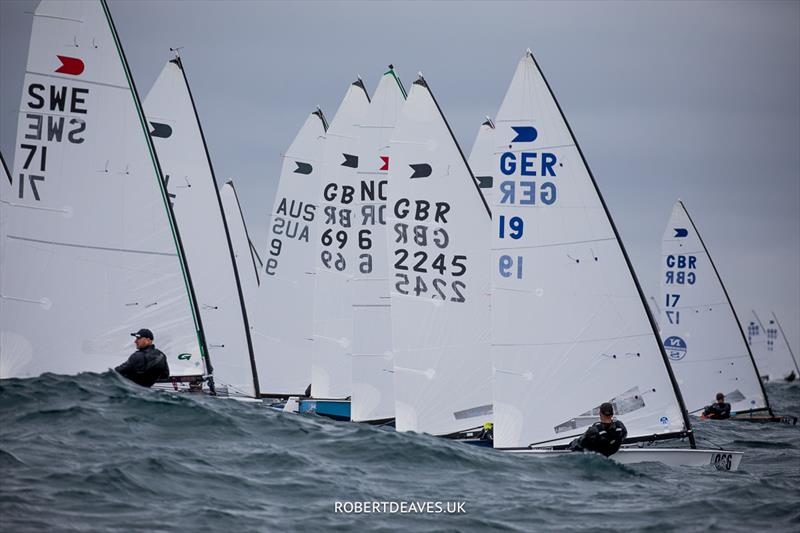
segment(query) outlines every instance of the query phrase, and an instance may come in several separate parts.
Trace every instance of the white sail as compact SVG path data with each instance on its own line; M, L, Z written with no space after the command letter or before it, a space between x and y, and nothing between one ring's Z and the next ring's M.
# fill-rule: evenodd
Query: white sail
M263 323L263 330L257 330L255 336L263 338L255 342L260 346L263 339L266 349L256 351L256 361L261 394L270 395L302 395L311 382L311 366L313 319L313 282L311 277L315 267L317 237L315 218L322 214L317 207L322 169L324 138L327 123L320 109L310 114L283 157L280 179L270 219L268 242L261 278L255 313Z
M599 404L609 401L615 405L615 415L627 425L629 439L663 438L684 433L688 426L655 329L636 278L604 202L562 112L530 52L521 59L495 121L494 159L497 171L494 187L492 297L492 347L494 362L494 447L501 448L564 446L597 420Z
M481 126L474 142L469 156L468 163L471 169L488 205L492 206L493 200L493 184L497 174L498 170L494 153L495 126L493 121L488 116ZM489 230L491 235L493 234L491 224Z
M228 235L228 229L210 159L181 59L177 57L167 62L145 99L144 105L152 139L158 154L164 179L180 234L187 263L190 270L196 300L213 370L216 392L223 395L256 397L256 393L249 328L246 311L242 300L239 276Z
M662 276L661 280L663 315L660 326L665 349L690 413L699 414L703 407L714 402L716 393L722 392L734 411L761 410L769 407L753 358L721 279L702 240L680 199L674 207L663 236L662 247Z
M751 311L748 323L745 328L749 345L757 363L761 379L765 381L794 381L800 374L800 370L775 313L759 315L755 311Z
M359 166L358 147L359 125L364 119L370 101L362 82L358 80L349 86L344 98L326 133L324 165L321 189L317 194L319 205L316 246L314 290L314 326L312 366L312 395L316 398L346 398L352 395L352 376L353 298L351 282L359 267L358 235L354 224L356 215L356 186L360 182L356 173Z
M360 134L358 148L359 163L354 218L354 232L358 247L358 269L354 272L353 287L353 341L351 421L385 420L394 417L393 364L387 252L386 207L390 160L389 143L390 137L405 100L406 93L392 66L379 82L359 130Z
M443 435L461 432L478 427L491 420L491 364L489 350L489 277L487 260L490 213L456 140L424 79L420 78L413 84L392 136L387 218L394 359L396 429L400 431L415 431Z
M237 193L233 181L229 180L220 189L220 196L236 263L246 309L251 341L253 346L254 354L260 353L269 354L269 345L263 332L265 327L265 321L260 314L262 307L257 305L258 299L262 296L260 292L261 263L251 243Z
M42 1L35 11L18 126L13 189L1 188L3 254L0 263L0 377L26 377L48 372L72 374L84 371L104 371L123 362L134 349L130 333L144 327L154 330L156 346L167 354L172 376L204 374L204 363L190 295L179 252L179 238L173 226L157 160L149 140L140 104L105 2Z

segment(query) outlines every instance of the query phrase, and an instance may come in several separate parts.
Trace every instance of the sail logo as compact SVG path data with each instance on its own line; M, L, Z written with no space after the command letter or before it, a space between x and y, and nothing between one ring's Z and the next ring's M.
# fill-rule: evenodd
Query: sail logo
M73 75L77 76L83 73L85 67L84 63L81 59L67 56L57 55L57 57L62 64L54 71L57 73Z
M178 361L179 360L187 360L187 361L191 359L191 354L189 353L182 353L177 356Z
M687 350L687 344L682 338L675 336L671 336L664 340L664 345L668 358L675 361L681 360L685 357Z
M685 228L673 228L675 233L673 238L683 238L688 236L688 230Z
M512 126L512 130L516 133L516 136L512 139L511 143L518 142L531 142L535 141L538 136L538 132L535 127L531 126Z

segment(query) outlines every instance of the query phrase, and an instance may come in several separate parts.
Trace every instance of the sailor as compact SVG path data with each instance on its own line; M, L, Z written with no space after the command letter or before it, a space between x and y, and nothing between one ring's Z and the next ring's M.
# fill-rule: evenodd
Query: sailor
M158 379L165 379L169 377L169 370L166 356L153 345L154 336L151 330L143 328L132 334L135 338L136 351L125 362L114 369L123 376L144 387L151 387Z
M730 419L731 405L725 401L725 397L723 393L720 392L716 394L716 402L704 408L703 417L710 419Z
M478 436L478 440L485 441L493 442L493 422L487 422L486 424L485 422L481 431Z
M608 457L617 452L627 436L627 430L625 426L621 421L613 419L614 410L611 403L602 403L599 409L600 421L595 423L587 429L583 435L570 443L569 449L573 451L592 451Z

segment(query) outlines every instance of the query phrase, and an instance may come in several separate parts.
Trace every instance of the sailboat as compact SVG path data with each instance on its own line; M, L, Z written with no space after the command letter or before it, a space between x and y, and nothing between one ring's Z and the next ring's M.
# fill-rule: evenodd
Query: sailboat
M359 130L357 185L353 226L358 245L358 268L351 283L353 308L353 337L351 421L378 424L390 423L394 418L394 379L387 252L386 210L387 206L388 172L391 164L389 140L406 98L406 92L392 65L379 81Z
M0 378L31 377L46 372L69 374L104 371L123 362L133 350L130 333L144 327L154 330L156 346L167 355L172 377L201 381L210 368L204 339L178 229L173 218L158 159L148 131L142 107L106 2L60 1L43 0L35 10L19 120L12 187L0 187L2 258L0 262Z
M304 396L311 382L311 363L313 324L313 276L317 237L315 219L322 215L317 204L322 173L324 137L328 122L319 108L310 113L283 157L280 178L270 218L267 245L254 312L259 321L259 349L255 354L261 397L275 397Z
M685 398L689 412L700 417L705 406L712 402L716 393L723 392L726 402L731 403L731 418L762 422L791 421L793 417L778 417L773 413L754 358L733 306L717 269L695 225L682 201L678 200L666 227L662 243L662 297L665 318L662 322L661 333L669 360Z
M460 437L481 427L492 418L491 386L491 363L489 355L489 293L488 236L491 214L464 156L427 82L421 74L413 84L392 135L387 217L389 270L390 274L396 430L415 431L441 436Z
M763 322L758 314L752 309L751 317L746 329L748 342L758 364L761 380L766 381L784 381L791 382L797 379L800 372L797 361L774 311L767 318L767 323Z
M352 394L352 364L353 308L351 282L359 267L358 235L354 225L356 215L355 193L359 180L356 173L359 167L358 147L359 125L366 115L369 99L362 81L358 79L350 85L325 135L323 174L321 186L317 190L319 213L315 251L313 290L314 288L311 399L300 401L300 413L313 413L343 420L350 420L350 398Z
M210 358L214 365L215 390L218 396L257 398L259 394L251 336L239 273L234 257L227 220L224 214L213 167L181 57L176 54L164 67L144 101L151 136L159 157L169 198L181 236L187 262L191 266L193 284Z
M658 336L657 329L629 259L600 191L557 101L529 49L519 63L495 121L494 156L498 171L493 196L492 340L494 417L494 449L516 453L550 455L561 453L597 419L600 403L612 402L617 418L627 426L628 436L623 447L611 458L622 463L655 461L673 465L712 465L724 469L737 470L743 453L723 450L698 450L685 406ZM690 448L662 448L655 444L661 441L688 441Z

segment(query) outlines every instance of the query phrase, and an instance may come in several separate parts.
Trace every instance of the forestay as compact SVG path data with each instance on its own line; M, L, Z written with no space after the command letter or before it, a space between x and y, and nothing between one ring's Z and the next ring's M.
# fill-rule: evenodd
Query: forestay
M599 404L609 401L627 427L630 441L681 435L689 428L643 294L591 173L547 82L529 51L520 61L495 121L494 161L497 172L493 194L492 349L495 369L493 382L495 415L494 446L498 448L564 446L598 419Z
M346 398L352 395L352 377L353 297L351 283L354 275L367 260L359 258L358 237L354 224L356 215L356 185L360 182L356 173L359 166L358 147L359 125L365 117L370 100L360 79L350 85L326 134L324 164L321 189L317 194L320 208L317 225L318 230L314 273L314 326L312 368L312 395L316 398Z
M256 337L263 336L263 351L260 338L257 342L256 360L261 394L271 395L302 395L311 382L311 366L313 319L313 274L315 262L316 240L315 217L320 216L317 207L322 169L324 138L327 123L320 109L309 115L296 137L283 157L280 179L270 220L268 241L255 312L264 328L256 331Z
M177 57L168 61L145 99L144 104L152 139L158 154L166 186L190 271L213 371L217 395L257 397L253 356L246 310L243 302L238 270L233 259L233 251L213 169L181 59Z
M389 139L407 94L391 66L379 82L359 130L357 183L353 225L358 246L358 269L355 273L352 285L353 297L353 339L351 420L356 421L368 421L385 420L394 417L393 361L387 253L386 208L388 182L387 177L390 164Z
M721 279L703 242L683 203L679 200L675 205L665 230L662 243L662 277L661 281L663 312L661 323L661 333L666 351L690 413L701 414L703 407L714 402L716 392L722 392L731 406L733 412L768 409L769 405L750 350Z
M388 253L390 270L392 331L394 350L396 428L400 431L415 431L441 435L453 434L476 428L491 420L491 363L489 355L489 277L487 260L490 213L463 155L440 109L422 76L413 84L392 136L388 200Z
M748 342L757 363L761 378L765 381L792 381L800 377L800 370L775 313L763 315L766 319L762 321L761 317L755 311L751 311L750 318L746 328Z
M26 377L48 372L72 374L84 371L102 372L123 362L134 349L130 333L144 327L154 330L156 345L168 355L172 376L204 374L198 326L194 320L188 280L179 253L179 240L172 221L158 163L151 145L138 98L105 2L42 1L35 11L20 113L12 188L2 187L2 226L3 254L0 263L0 321L2 325L0 377Z

